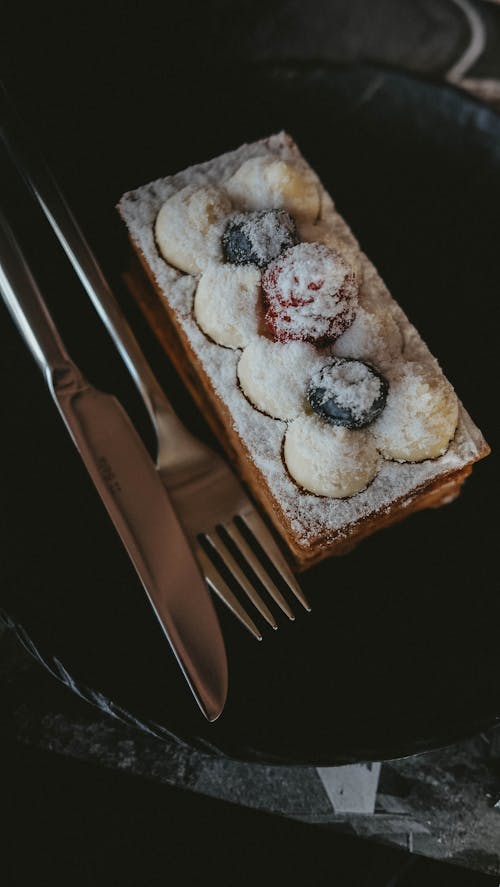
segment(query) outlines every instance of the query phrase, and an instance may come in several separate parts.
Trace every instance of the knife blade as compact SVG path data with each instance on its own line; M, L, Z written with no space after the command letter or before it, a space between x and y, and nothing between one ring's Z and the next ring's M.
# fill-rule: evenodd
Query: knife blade
M186 680L205 717L212 722L221 714L227 695L228 684L227 661L221 630L205 583L153 462L129 418L116 398L93 387L71 359L61 339L23 254L4 215L0 211L0 291L12 316L44 375L53 399L94 484L129 555Z

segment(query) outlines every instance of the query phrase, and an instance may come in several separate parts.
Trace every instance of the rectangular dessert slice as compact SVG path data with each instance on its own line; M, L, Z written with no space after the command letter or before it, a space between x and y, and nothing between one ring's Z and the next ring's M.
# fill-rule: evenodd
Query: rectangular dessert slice
M279 532L297 569L302 569L332 553L344 553L365 536L420 509L441 505L454 499L475 463L490 451L421 338L392 297L317 178L290 137L281 133L124 194L118 207L146 277L138 268L129 275L129 285L184 381L252 493Z

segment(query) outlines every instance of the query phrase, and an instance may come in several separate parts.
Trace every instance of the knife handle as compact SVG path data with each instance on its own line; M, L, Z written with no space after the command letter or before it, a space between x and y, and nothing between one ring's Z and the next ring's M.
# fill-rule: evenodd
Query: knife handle
M4 301L25 341L52 389L81 387L85 384L83 377L72 361L56 328L37 285L4 214L0 210L0 288Z

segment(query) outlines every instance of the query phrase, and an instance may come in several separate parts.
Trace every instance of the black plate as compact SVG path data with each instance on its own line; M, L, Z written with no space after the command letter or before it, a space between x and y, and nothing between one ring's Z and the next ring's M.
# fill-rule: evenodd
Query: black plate
M351 556L327 561L302 577L314 610L256 644L225 612L220 611L228 648L231 683L227 709L217 724L207 725L190 698L133 572L23 345L3 314L2 368L4 415L1 464L7 495L2 543L2 603L9 616L24 629L52 669L99 704L113 703L115 710L201 747L240 758L287 763L332 764L413 753L472 733L500 716L498 641L500 598L496 589L495 457L479 465L456 504L417 516L364 542ZM118 281L127 260L126 237L112 207L124 190L285 127L295 137L401 304L416 324L492 445L497 417L497 336L491 321L499 295L500 122L493 112L451 89L372 68L280 67L170 75L151 93L137 79L103 82L99 93L90 94L83 81L56 85L39 103L19 86L18 95L44 137L46 150L153 363L185 419L199 434L208 434L151 335ZM151 445L149 426L128 377L69 271L60 266L57 250L38 226L38 218L16 191L16 204L33 260L71 351L96 384L117 392Z

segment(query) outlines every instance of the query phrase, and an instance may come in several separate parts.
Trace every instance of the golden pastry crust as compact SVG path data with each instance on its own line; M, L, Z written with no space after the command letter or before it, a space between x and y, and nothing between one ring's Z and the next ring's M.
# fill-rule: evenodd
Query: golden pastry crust
M139 251L140 264L134 260L124 276L125 282L187 389L226 452L236 470L281 537L294 568L299 572L319 562L329 555L342 555L351 551L361 540L425 508L436 508L451 502L459 495L462 485L472 471L473 463L445 473L438 478L415 489L372 516L357 521L341 531L320 533L305 547L297 541L297 535L290 526L290 522L257 469L244 443L233 427L229 410L215 391L188 339L179 326L174 313L159 295L149 265ZM486 444L479 459L489 454L489 448Z
M152 234L158 214L166 200L194 182L198 188L219 182L225 194L231 191L227 184L250 160L264 156L273 162L291 162L304 171L306 186L304 207L312 213L314 188L319 188L323 224L331 222L353 257L359 289L360 318L349 329L343 346L341 336L329 353L365 359L389 374L393 364L422 366L420 376L445 380L437 385L450 412L445 436L453 436L451 402L446 381L428 350L361 251L347 225L335 212L333 203L288 136L280 134L143 188L124 196L118 208L128 226L132 245L142 267L135 263L125 279L162 345L250 491L280 535L295 567L301 570L329 555L345 553L364 537L423 508L436 507L455 498L475 462L487 455L490 449L458 401L456 413L457 429L445 455L430 459L425 451L416 451L420 464L398 463L386 443L377 445L377 434L362 432L380 452L380 471L376 457L367 460L364 489L347 498L328 498L303 490L292 479L282 458L288 421L297 421L296 415L272 418L252 406L251 399L244 396L238 380L238 364L246 346L242 340L223 347L204 337L193 311L198 278L174 270L164 261ZM379 431L386 438L392 415L399 413L396 405ZM379 472L371 483L369 476L372 469ZM446 440L436 450L442 453ZM437 387L429 383L431 392Z

